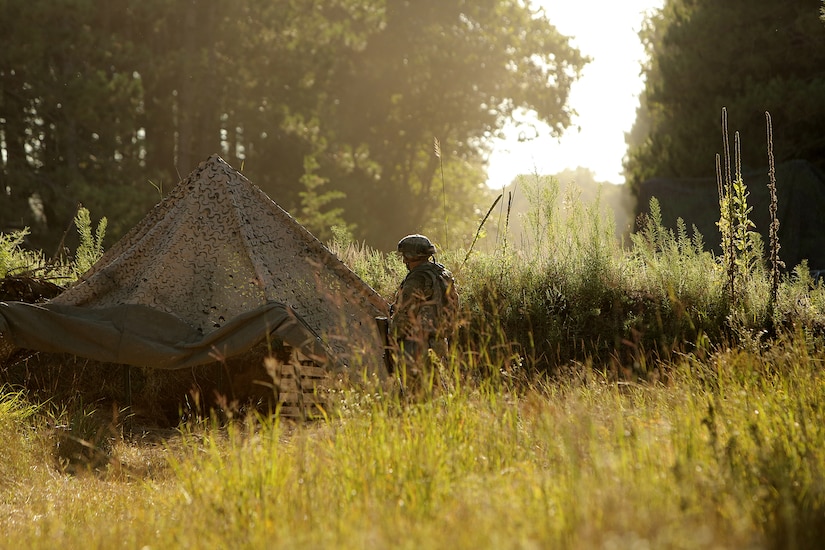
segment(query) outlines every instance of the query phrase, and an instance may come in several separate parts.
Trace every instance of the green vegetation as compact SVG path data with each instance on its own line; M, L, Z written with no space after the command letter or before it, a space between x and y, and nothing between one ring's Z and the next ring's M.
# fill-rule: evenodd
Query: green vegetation
M96 263L103 253L103 242L108 222L106 217L101 219L93 233L91 217L88 209L79 206L74 222L78 232L80 242L75 254L74 260L73 271L76 278L84 273Z
M290 1L174 6L161 1L63 4L34 0L0 3L0 28L9 45L0 52L0 143L5 197L0 214L12 230L0 234L0 275L75 277L100 256L107 226L117 238L181 169L219 149L286 208L300 213L340 257L381 294L389 298L405 270L399 259L368 246L377 238L429 227L447 249L438 257L458 278L463 316L432 386L415 398L385 387L334 388L319 419L304 424L227 407L210 415L187 414L173 430L138 429L115 403L87 400L71 375L49 400L15 386L0 388L0 522L4 547L170 547L635 548L815 548L825 535L825 285L812 279L805 264L783 273L774 226L765 251L754 233L738 138L733 175L726 141L724 180L719 165L721 254L706 251L703 236L682 223L668 230L656 200L624 248L597 198L585 205L577 187L537 176L516 183L528 203L518 244L510 231L512 196L502 200L494 247L469 250L476 227L465 227L489 206L477 200L481 136L492 134L517 107L533 108L559 132L570 122L565 97L584 60L549 23L518 2L328 2L318 11ZM782 19L765 3L668 2L646 31L652 56L638 132L651 134L630 156L631 178L690 175L720 107L708 101L731 89L737 102L726 104L738 121L751 103L775 113L784 130L777 158L822 146L803 123L791 142L785 122L804 118L817 132L821 78L804 77L824 51L806 16ZM57 241L73 212L80 242L75 255L55 262L23 245ZM739 51L738 28L751 31L761 65ZM75 211L79 199L114 219L94 226L87 210ZM752 81L757 74L772 74L770 85ZM708 118L685 107L707 106ZM68 360L58 372L76 374ZM769 121L769 162L774 161Z
M94 231L90 211L79 205L73 221L77 234L78 245L74 254L68 257L63 254L53 259L47 259L42 251L29 249L25 244L30 232L28 228L6 234L0 233L0 279L11 277L23 277L54 281L62 285L76 279L93 265L103 254L103 242L106 232L107 218L100 219Z
M17 274L21 272L27 272L34 268L38 268L44 264L43 254L40 252L35 252L27 250L21 246L28 234L28 230L24 229L7 234L0 234L0 278L4 278L8 276Z
M325 240L332 225L347 226L358 239L387 251L396 235L426 230L442 239L444 215L450 219L450 244L473 229L461 226L486 199L483 164L489 142L518 110L532 110L559 135L572 122L568 93L586 60L544 16L519 0L469 2L458 0L328 0L317 2L235 0L231 3L112 0L108 2L0 1L0 177L4 196L0 204L0 232L29 227L34 247L53 252L80 202L94 212L107 212L110 235L117 240L149 210L162 190L171 188L210 155L218 153ZM443 177L431 145L437 137L445 160ZM451 212L442 212L444 194Z
M433 389L417 400L374 386L334 389L321 419L307 424L223 409L220 417L190 418L171 431L129 432L119 411L71 397L64 402L30 402L25 394L7 387L0 395L2 527L7 546L183 547L497 547L813 548L822 539L825 508L825 410L821 405L825 388L825 287L814 283L803 266L781 278L773 308L767 267L736 278L736 293L728 293L728 263L752 257L750 248L717 259L703 249L702 235L662 228L656 203L629 250L620 248L597 203L582 205L572 188L567 201L557 202L558 189L532 189L530 253L502 249L493 253L448 250L439 258L456 271L465 317ZM398 259L355 243L343 227L330 246L382 294L390 295L403 271Z
M61 474L56 428L68 420L36 411L16 394L4 393L0 408L0 428L3 437L0 523L7 546L182 547L284 548L293 547L518 548L528 546L571 548L606 546L672 548L720 547L813 548L820 541L825 510L822 353L801 338L788 338L763 351L719 350L701 359L687 356L665 367L672 373L667 384L617 383L585 367L559 381L510 388L505 382L464 386L421 403L403 405L382 394L343 393L328 420L305 425L282 424L277 418L248 418L224 424L189 424L162 440L113 437L106 464Z
M821 68L825 62L825 29L820 16L821 0L664 0L662 9L650 15L640 34L649 56L643 67L645 83L634 127L627 138L629 148L625 168L627 182L635 187L650 178L686 178L711 176L718 143L718 113L725 107L745 137L763 135L765 110L772 114L779 139L775 150L776 164L793 159L805 159L825 169L825 142L819 129L825 120L825 80ZM744 169L765 167L763 142L751 137L742 143L743 158L751 164Z

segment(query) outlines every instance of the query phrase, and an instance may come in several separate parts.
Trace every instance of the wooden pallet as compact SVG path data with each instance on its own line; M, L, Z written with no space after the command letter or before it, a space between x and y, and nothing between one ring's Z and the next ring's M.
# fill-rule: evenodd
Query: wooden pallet
M277 405L279 413L282 417L298 419L318 418L327 407L326 390L329 386L329 376L327 370L313 361L298 350L294 350L290 357L290 361L286 363L270 357L265 360L265 366L271 377L274 390L277 397Z

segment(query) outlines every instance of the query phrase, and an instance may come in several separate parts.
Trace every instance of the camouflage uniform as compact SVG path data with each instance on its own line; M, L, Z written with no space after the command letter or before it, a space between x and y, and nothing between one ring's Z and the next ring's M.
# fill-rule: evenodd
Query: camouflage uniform
M438 268L433 262L426 262L410 270L401 284L392 307L391 330L405 354L416 360L430 348L440 352L442 338L439 337L439 294L442 290L438 286L432 272Z
M402 386L411 396L430 391L435 387L438 358L447 358L447 343L444 335L446 294L451 288L454 294L453 278L441 265L429 259L435 255L436 248L425 235L416 234L404 237L397 245L409 272L401 284L391 309L390 326L390 335L397 343L399 353L395 355Z

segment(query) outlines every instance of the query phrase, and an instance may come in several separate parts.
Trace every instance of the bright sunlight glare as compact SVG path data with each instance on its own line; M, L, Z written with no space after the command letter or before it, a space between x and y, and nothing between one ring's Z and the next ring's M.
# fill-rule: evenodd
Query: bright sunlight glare
M596 181L623 183L622 161L626 152L625 133L630 131L635 120L638 98L644 84L640 73L644 50L638 35L646 12L663 7L663 0L534 0L533 5L544 9L549 21L592 61L584 67L580 80L572 86L569 102L576 113L572 124L560 139L550 137L548 127L527 115L520 121L530 123L520 127L514 123L505 128L505 139L496 140L489 161L487 186L499 189L511 183L520 174L554 175L570 168L584 167L594 172Z

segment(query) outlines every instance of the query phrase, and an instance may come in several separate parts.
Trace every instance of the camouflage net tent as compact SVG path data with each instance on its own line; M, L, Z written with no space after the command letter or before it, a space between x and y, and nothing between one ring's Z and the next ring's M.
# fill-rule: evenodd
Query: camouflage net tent
M825 269L825 201L825 174L807 161L797 160L777 165L775 170L779 225L780 258L790 271L806 259L812 272L820 272ZM716 178L657 179L645 181L640 187L637 208L640 212L649 213L650 198L656 197L660 203L663 225L675 230L677 218L682 218L691 234L694 225L702 235L706 245L721 254L720 234L716 224L720 217L718 189ZM770 210L769 176L767 168L742 173L749 194L747 200L752 210L749 216L767 247L769 242Z
M383 345L374 317L387 315L387 303L299 223L234 168L215 155L202 163L71 287L43 305L0 301L0 329L6 348L70 355L109 365L129 365L152 369L179 370L216 363L233 378L232 365L254 362L261 373L261 362L273 347L290 350L280 361L319 367L330 373L357 378L365 375L383 378L387 375L382 360Z

